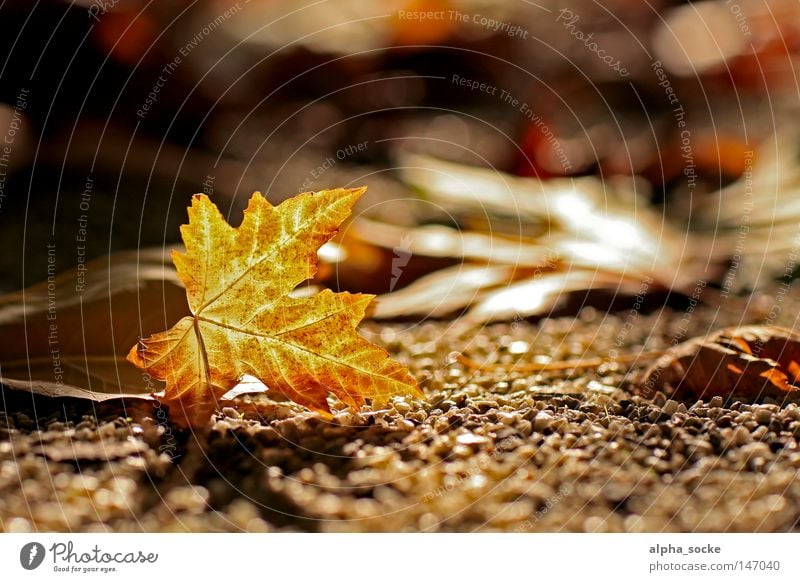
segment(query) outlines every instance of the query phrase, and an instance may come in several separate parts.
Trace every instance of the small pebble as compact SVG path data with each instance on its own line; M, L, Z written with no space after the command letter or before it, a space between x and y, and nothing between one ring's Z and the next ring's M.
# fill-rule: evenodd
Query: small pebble
M670 416L674 415L678 410L678 402L671 400L667 400L662 407L662 411L666 414Z
M537 413L534 419L533 425L533 429L538 432L541 432L548 428L553 420L553 415L548 412L541 411Z
M767 425L771 423L772 415L770 411L764 408L757 408L754 415L755 421L763 425Z

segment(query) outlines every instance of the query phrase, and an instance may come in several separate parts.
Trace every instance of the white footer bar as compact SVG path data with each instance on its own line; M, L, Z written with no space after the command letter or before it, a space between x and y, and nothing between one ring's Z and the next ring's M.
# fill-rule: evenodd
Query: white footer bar
M1 534L0 543L0 580L107 580L111 581L176 580L188 574L203 574L203 579L242 580L312 580L315 576L326 582L418 582L489 582L520 579L531 580L550 575L560 580L738 580L767 581L800 580L800 537L792 534L181 534Z

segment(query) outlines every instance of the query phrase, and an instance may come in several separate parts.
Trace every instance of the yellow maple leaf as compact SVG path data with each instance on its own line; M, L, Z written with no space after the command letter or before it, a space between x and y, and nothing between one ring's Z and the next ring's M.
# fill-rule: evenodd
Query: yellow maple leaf
M142 340L129 352L128 359L153 377L167 382L162 402L169 406L173 421L183 425L200 426L208 421L220 397L248 374L307 408L329 414L327 395L331 393L353 408L361 407L366 397L380 403L395 395L423 395L406 367L390 359L387 352L358 335L356 328L374 296L324 291L312 297L294 298L288 295L301 283L314 276L317 266L317 249L335 234L366 188L328 190L298 195L274 207L258 192L253 194L240 227L231 227L206 195L195 195L189 210L189 224L180 228L187 252L173 252L173 260L186 289L191 315L183 318L171 329Z

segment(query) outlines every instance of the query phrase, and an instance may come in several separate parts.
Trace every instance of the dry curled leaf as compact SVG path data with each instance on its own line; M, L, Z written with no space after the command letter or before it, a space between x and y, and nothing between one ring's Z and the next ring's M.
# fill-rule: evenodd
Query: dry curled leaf
M746 326L724 329L707 336L695 338L675 346L667 351L646 373L644 385L647 390L660 389L668 392L674 390L675 396L690 398L708 398L719 395L724 396L737 393L753 397L778 393L796 392L800 390L800 334L788 329L771 326Z
M800 167L791 155L796 149L793 135L778 135L759 146L754 172L713 195L701 198L687 218L690 230L682 220L671 220L660 208L649 203L651 185L642 179L591 176L543 179L515 176L482 167L474 167L401 151L398 165L402 181L448 215L428 217L412 228L359 218L347 234L356 243L394 252L392 280L402 277L403 288L395 287L378 297L375 318L458 315L464 313L474 322L505 320L547 314L571 295L578 298L593 289L625 298L650 291L672 290L692 296L700 281L715 282L730 290L753 289L776 276L787 276L785 256L794 245L800 198L792 195L800 181ZM427 263L428 272L412 271L403 265L420 262L420 257L451 260L445 264ZM504 280L499 279L497 266L512 266ZM716 295L711 286L703 287L703 302ZM480 264L487 276L477 278L471 270ZM748 234L748 245L740 250L742 231ZM735 253L738 269L726 268ZM758 184L754 205L752 183ZM462 283L466 277L470 286L468 291ZM741 208L753 208L743 216Z
M0 384L9 389L53 397L81 398L99 402L121 398L150 400L153 389L141 372L125 359L129 346L138 336L163 329L167 321L187 314L185 293L172 267L164 261L164 250L159 248L124 252L91 261L26 289L0 296Z
M712 280L720 270L718 263L692 251L702 248L695 236L670 223L646 201L647 187L640 181L616 179L604 181L594 177L544 180L507 175L496 171L460 165L425 156L404 154L401 158L401 177L407 185L421 192L430 203L447 210L451 224L423 224L410 228L359 217L348 230L347 237L361 244L394 251L398 259L392 261L393 277L402 276L405 286L379 296L374 318L459 315L475 323L541 315L553 310L571 295L595 291L632 297L640 293L670 289L692 293L699 279ZM415 280L402 271L411 258L450 259L450 263Z
M205 195L196 195L189 210L189 224L180 228L187 252L172 252L178 275L186 288L191 315L180 320L173 328L140 341L129 353L128 359L154 377L167 382L162 400L177 423L198 426L207 422L218 400L247 374L313 410L329 414L327 397L330 392L352 407L359 407L368 398L381 403L396 394L422 395L407 368L389 358L387 352L358 335L356 328L374 296L324 291L310 297L290 297L292 290L316 274L317 249L335 234L365 189L338 189L301 194L274 207L259 192L253 195L238 229L229 225L214 204Z

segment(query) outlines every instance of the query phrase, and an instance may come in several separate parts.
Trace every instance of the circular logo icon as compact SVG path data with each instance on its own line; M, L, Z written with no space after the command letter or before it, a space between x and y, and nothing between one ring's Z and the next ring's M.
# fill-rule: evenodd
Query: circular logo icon
M33 570L40 566L45 557L45 549L43 545L37 542L30 542L23 546L20 552L20 562L23 568L27 570Z

